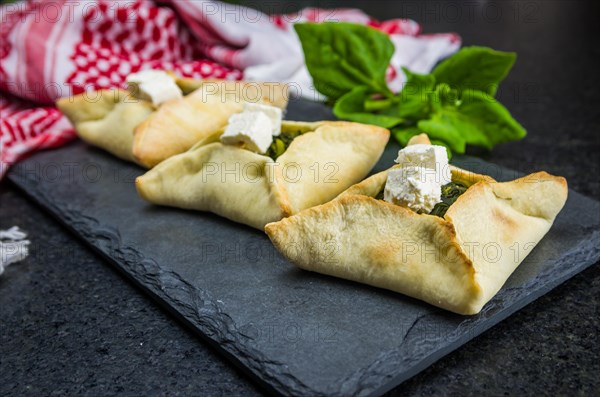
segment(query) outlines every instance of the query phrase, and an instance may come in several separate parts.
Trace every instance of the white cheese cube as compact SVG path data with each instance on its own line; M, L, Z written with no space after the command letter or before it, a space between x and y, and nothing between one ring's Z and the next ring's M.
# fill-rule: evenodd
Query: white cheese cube
M402 166L400 167L410 167L410 166L427 168L428 169L435 170L437 175L436 180L442 185L444 185L451 182L451 171L449 165L447 152L445 147L437 145L415 144L406 147L398 152L398 158L394 161Z
M272 124L272 136L279 136L281 132L282 113L281 109L277 107L259 103L246 102L244 106L244 111L255 112L261 112L265 114L271 120Z
M160 80L173 80L173 77L164 71L160 70L149 69L130 74L127 77L127 82L131 81L137 83L141 83Z
M137 96L141 99L147 100L152 102L154 106L158 106L163 103L170 100L179 99L183 97L182 91L177 85L173 77L163 71L155 70L147 70L129 75L126 80L128 85Z
M437 203L441 202L441 185L436 180L436 174L435 170L413 166L395 168L389 170L386 184L384 190L384 200L391 203L412 209L417 212L429 213Z
M244 112L232 115L229 119L229 123L220 138L221 142L225 144L237 144L241 143L245 144L246 148L252 151L263 154L267 151L272 142L272 123L269 117L264 112Z

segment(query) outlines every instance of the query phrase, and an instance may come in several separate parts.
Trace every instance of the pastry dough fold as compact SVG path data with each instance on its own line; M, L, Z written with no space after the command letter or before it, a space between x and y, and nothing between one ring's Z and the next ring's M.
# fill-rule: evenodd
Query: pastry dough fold
M283 255L300 268L359 282L395 291L460 314L476 314L498 291L517 267L548 231L567 198L567 184L565 178L553 176L545 172L538 172L510 182L497 182L490 177L452 168L452 180L470 186L448 210L444 218L425 214L418 214L408 209L374 198L384 187L387 177L387 171L379 173L350 188L333 201L306 210L277 222L267 224L265 230L276 247Z
M383 128L356 123L327 121L310 123L283 121L281 131L301 131L301 135L293 140L285 152L274 161L270 157L254 153L239 147L215 142L218 138L218 133L196 145L187 152L169 158L136 180L137 191L145 200L156 204L212 212L233 220L262 230L266 224L330 200L353 184L365 177L380 157L389 138L389 131Z

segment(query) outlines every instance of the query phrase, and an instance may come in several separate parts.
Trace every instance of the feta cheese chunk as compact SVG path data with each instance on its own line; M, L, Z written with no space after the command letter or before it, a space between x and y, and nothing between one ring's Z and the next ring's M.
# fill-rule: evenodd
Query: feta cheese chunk
M163 71L155 70L146 70L137 73L131 74L126 79L128 86L137 97L152 102L154 106L158 106L163 103L175 99L179 99L183 97L182 91L175 82L174 78Z
M388 202L412 209L417 212L429 213L441 199L441 186L451 182L451 172L448 162L447 150L442 146L422 144L414 144L399 151L396 161L400 166L389 171L384 191L384 200Z
M248 111L232 115L229 119L229 123L220 138L221 142L225 144L236 144L241 143L245 144L246 148L252 151L263 154L267 151L273 140L272 136L273 124L270 118L263 112Z
M384 190L384 200L391 203L412 209L416 212L422 212L429 213L437 203L441 201L441 186L436 180L436 171L421 167L410 166L406 167L395 168L389 171L387 181Z
M445 147L437 145L419 144L410 145L399 151L398 156L395 162L401 165L401 167L414 166L435 170L441 184L444 185L451 182L451 171L449 165L447 152Z
M273 136L279 136L281 132L282 111L279 107L271 106L266 104L246 102L244 106L244 111L255 112L261 112L265 114L271 120L272 124L272 132L271 132Z

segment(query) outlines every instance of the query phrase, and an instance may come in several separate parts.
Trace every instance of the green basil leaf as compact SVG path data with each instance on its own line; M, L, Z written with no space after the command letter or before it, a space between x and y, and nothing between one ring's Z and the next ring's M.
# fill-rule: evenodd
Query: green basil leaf
M431 101L431 94L434 89L435 83L435 78L432 74L427 75L414 73L405 68L402 69L407 77L407 81L404 86L402 91L395 97L392 105L387 108L381 110L381 114L396 116L414 122L428 117L432 110Z
M407 81L399 95L401 99L399 105L399 116L413 120L418 120L427 116L431 110L430 107L429 94L434 88L436 80L434 76L430 74L420 74L414 73L403 67L402 69L407 77Z
M371 112L384 111L394 105L397 101L396 97L388 98L374 98L372 95L365 100L364 104L364 108L367 112Z
M454 152L463 153L467 144L491 149L498 144L523 138L526 134L525 130L510 114L504 106L484 92L476 91L470 91L460 99L458 106L444 106L432 115L430 119L422 120L417 123L418 128L429 135L433 139L445 142Z
M430 105L433 111L438 111L443 108L446 107L458 106L461 101L459 91L451 87L445 83L439 83L435 88L429 95Z
M506 77L513 65L516 59L516 54L511 52L503 52L484 47L472 46L463 48L455 54L443 61L432 72L438 83L446 83L455 88L461 91L467 90L476 90L484 92L494 96L497 90L499 83Z
M464 153L466 148L466 140L463 138L461 130L462 126L453 119L454 114L449 110L436 113L430 119L418 121L417 125L418 129L423 132L427 133L430 139L445 142L452 151L458 153Z
M317 90L331 99L336 100L357 86L368 86L372 92L377 92L389 96L393 96L387 86L385 75L394 51L394 45L386 34L373 28L357 24L337 22L295 24L294 27L301 41L307 67L312 77Z
M365 108L365 102L372 96L368 87L360 86L355 88L340 98L335 104L333 111L336 116L341 119L364 123L377 125L386 128L390 128L404 121L403 119L396 116L391 116L373 113L369 113Z

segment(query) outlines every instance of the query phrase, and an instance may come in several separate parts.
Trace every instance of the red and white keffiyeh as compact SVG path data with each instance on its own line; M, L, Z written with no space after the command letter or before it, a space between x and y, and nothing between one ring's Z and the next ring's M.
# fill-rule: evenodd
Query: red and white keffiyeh
M422 35L418 24L412 20L398 19L379 22L357 9L325 9L308 8L292 14L267 15L250 8L213 1L169 0L165 1L133 0L110 1L102 0L33 0L0 6L0 179L9 166L33 151L61 146L75 137L72 126L52 104L57 98L97 89L123 86L128 74L145 69L159 69L172 70L183 77L237 79L291 82L303 96L318 99L305 66L300 44L292 25L298 22L347 21L370 25L389 34L396 47L388 75L388 83L393 91L400 91L404 77L399 68L403 65L416 72L427 73L441 59L456 51L460 45L460 38L455 34Z

